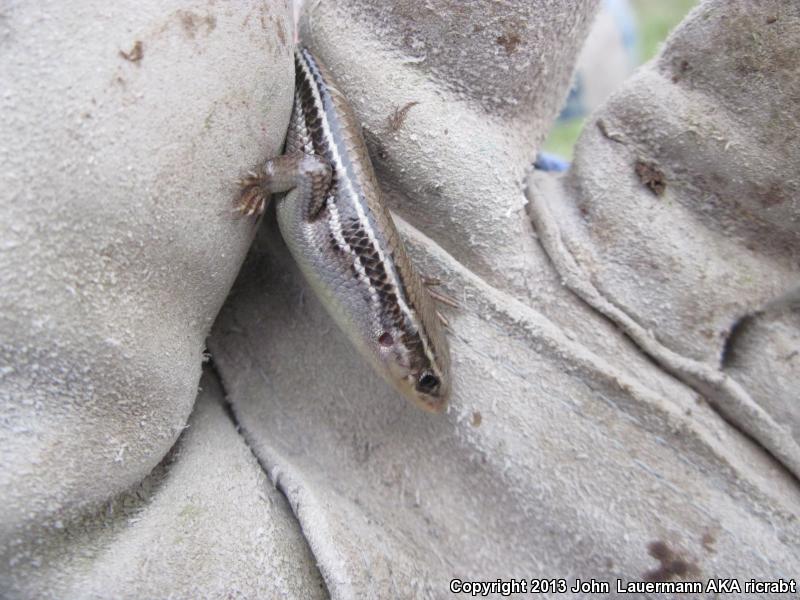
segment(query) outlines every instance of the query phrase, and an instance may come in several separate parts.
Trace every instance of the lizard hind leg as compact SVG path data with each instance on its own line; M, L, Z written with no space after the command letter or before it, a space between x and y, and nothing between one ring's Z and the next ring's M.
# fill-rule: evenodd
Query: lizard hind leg
M312 221L320 214L331 191L332 183L332 169L329 162L318 155L302 154L297 162L295 186L300 192L304 209L305 220Z
M266 161L262 169L257 173L250 173L239 182L242 191L236 208L241 214L259 217L265 210L271 194L287 192L295 188L300 192L305 209L305 217L310 220L316 217L323 207L331 185L332 172L329 162L318 156L297 152L276 157Z

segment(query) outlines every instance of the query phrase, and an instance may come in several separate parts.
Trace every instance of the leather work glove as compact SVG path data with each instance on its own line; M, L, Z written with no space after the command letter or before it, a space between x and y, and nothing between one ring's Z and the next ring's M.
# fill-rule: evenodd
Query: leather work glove
M656 59L640 69L586 122L571 169L562 175L535 172L529 167L567 94L574 64L597 7L594 0L539 2L308 1L299 37L325 62L360 118L384 194L415 264L460 303L459 309L444 307L453 362L453 397L447 413L430 416L401 398L354 352L299 273L268 210L260 226L234 213L238 176L280 151L292 108L294 25L289 3L145 2L135 7L46 2L10 6L0 17L2 129L0 180L0 596L12 598L273 597L447 597L453 580L546 579L615 582L790 577L800 560L799 258L800 122L800 8L790 1L705 0L679 26Z

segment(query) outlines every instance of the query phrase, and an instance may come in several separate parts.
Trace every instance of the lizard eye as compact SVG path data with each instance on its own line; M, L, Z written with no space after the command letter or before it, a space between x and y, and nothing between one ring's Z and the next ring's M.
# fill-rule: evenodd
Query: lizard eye
M424 393L431 393L438 389L440 382L439 378L429 372L424 372L421 376L418 381L417 386L417 390Z

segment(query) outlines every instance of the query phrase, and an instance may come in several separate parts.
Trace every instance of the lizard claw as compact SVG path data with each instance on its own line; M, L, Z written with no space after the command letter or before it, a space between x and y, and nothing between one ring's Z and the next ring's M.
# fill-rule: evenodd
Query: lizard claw
M433 284L426 283L425 285L429 294L435 301L440 303L457 309L461 307L456 300L444 293L437 291L432 290L430 286Z
M241 189L241 193L236 202L234 212L247 216L251 216L260 217L265 211L268 199L267 193L262 188L263 177L254 172L250 171L247 176L237 181Z

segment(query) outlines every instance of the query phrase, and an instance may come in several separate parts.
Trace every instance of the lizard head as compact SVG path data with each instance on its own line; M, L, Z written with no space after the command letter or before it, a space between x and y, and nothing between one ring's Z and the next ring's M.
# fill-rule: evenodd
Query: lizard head
M442 412L446 407L450 393L448 354L445 337L440 336L435 345L428 339L423 338L424 333L416 332L412 335L399 335L384 331L378 338L379 355L382 363L387 372L387 379L406 397L423 410L436 413Z

